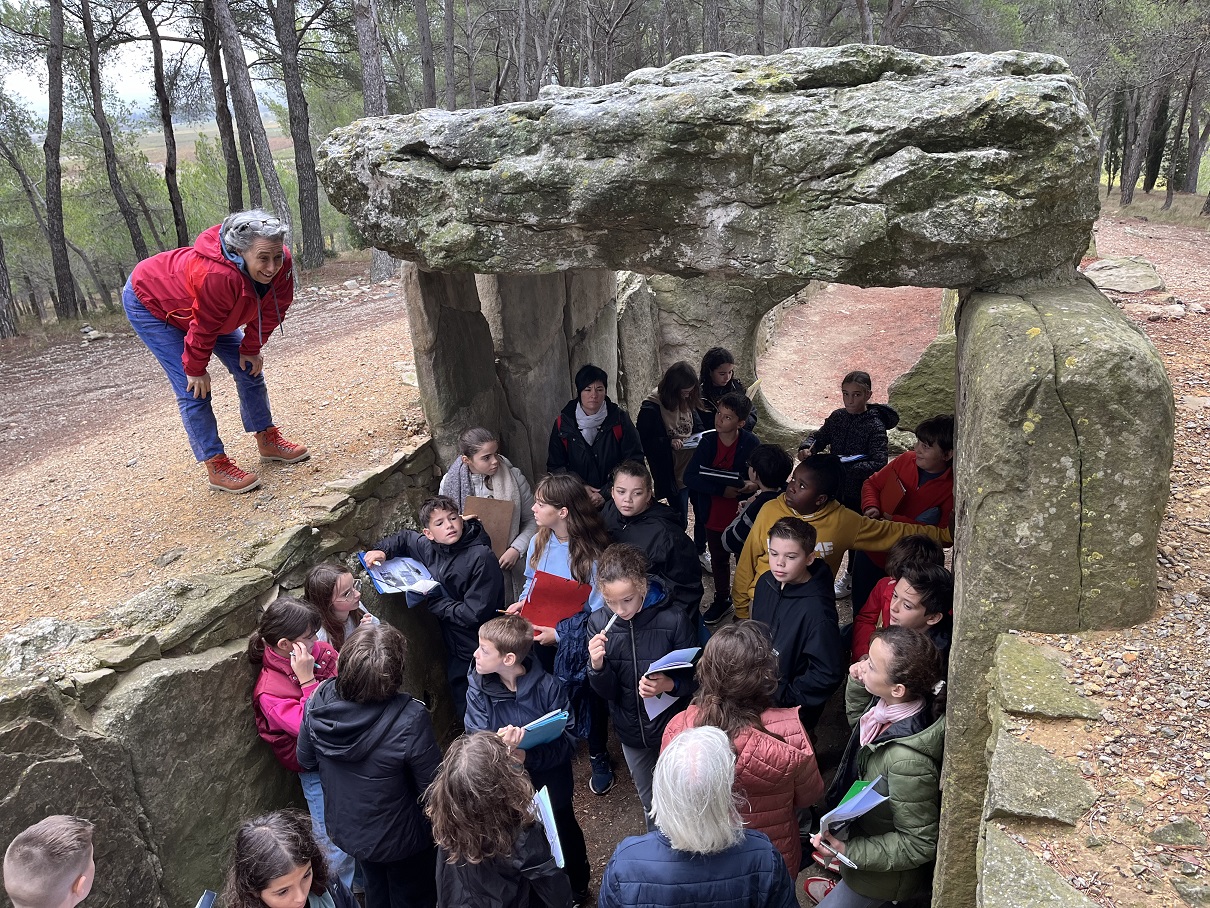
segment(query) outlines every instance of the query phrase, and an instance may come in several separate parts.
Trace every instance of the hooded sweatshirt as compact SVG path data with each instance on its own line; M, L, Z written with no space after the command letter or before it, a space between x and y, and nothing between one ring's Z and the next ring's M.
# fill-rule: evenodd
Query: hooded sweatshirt
M757 583L751 611L753 619L770 626L773 647L778 653L778 685L776 704L781 707L822 707L844 680L848 668L847 655L840 639L832 573L822 559L816 558L809 567L809 578L803 583L779 583L770 570L763 573Z
M243 258L225 249L219 237L220 224L201 232L193 245L157 254L136 264L129 281L137 298L152 315L186 332L182 360L186 375L199 376L205 373L217 336L246 328L239 352L246 356L256 356L281 321L293 300L294 285L290 250L284 248L284 262L262 297L252 279L242 267Z
M299 735L297 757L303 768L320 771L328 835L337 846L361 861L388 862L410 857L432 845L431 827L420 806L420 797L436 775L443 758L425 705L403 692L384 702L363 704L341 699L333 682L325 682L310 699Z
M668 578L673 584L673 600L694 620L699 609L704 591L700 566L693 541L681 527L677 513L666 505L654 501L645 511L630 517L622 516L613 501L608 499L601 513L607 531L615 542L631 544L641 550L650 561L650 573Z
M817 532L816 552L825 560L834 575L838 572L845 551L850 550L885 552L904 536L923 533L944 546L952 545L952 535L947 527L925 526L891 520L878 520L867 518L848 509L833 498L813 514L801 514L788 506L784 493L762 507L736 564L732 593L737 618L747 618L757 578L768 569L768 553L767 546L769 530L778 519L789 516L802 518L813 525Z

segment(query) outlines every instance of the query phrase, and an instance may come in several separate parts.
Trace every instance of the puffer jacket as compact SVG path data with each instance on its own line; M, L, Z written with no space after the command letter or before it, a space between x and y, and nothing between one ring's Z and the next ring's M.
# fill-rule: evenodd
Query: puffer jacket
M548 446L547 472L554 474L564 472L577 475L587 485L599 489L608 485L612 472L622 461L631 460L643 463L645 458L639 435L628 414L606 397L607 414L591 445L587 443L577 424L576 413L577 399L573 399L563 408L552 429Z
M612 500L607 499L601 513L606 530L614 541L634 545L647 556L651 573L672 580L672 596L695 622L704 591L701 571L693 541L681 526L677 514L666 505L654 501L645 511L630 517L622 516Z
M285 768L295 772L303 771L296 757L296 744L307 701L318 689L318 685L301 686L288 658L280 655L266 644L261 670L253 691L254 717L258 735L270 745L279 761ZM319 682L336 676L338 653L328 643L317 640L310 652L315 661L314 676Z
M926 710L892 725L868 745L860 745L858 721L876 702L860 684L850 678L846 688L846 706L849 722L854 728L825 802L829 808L834 807L855 781L884 777L877 790L890 799L851 823L845 853L859 868L855 870L841 865L841 874L850 887L865 897L901 901L923 890L931 878L938 840L940 803L940 778L945 729L945 716L932 721Z
M543 826L536 822L522 829L512 854L505 858L486 860L477 864L462 863L448 864L448 853L439 846L436 872L439 908L570 908L573 902L571 886L566 873L555 864Z
M599 908L704 908L798 908L793 882L779 853L763 832L745 829L738 843L718 853L703 855L674 849L664 833L657 830L643 836L626 838L618 846L605 870L600 887Z
M670 719L687 705L685 698L651 719L648 715L637 690L639 681L652 663L674 650L697 646L697 635L685 612L673 602L665 581L649 576L649 588L642 608L631 620L617 619L607 635L605 661L599 671L589 666L588 678L591 688L607 703L617 736L622 743L635 748L660 748L664 728ZM614 614L609 608L601 608L588 617L587 635L589 639L602 631ZM673 678L677 685L670 695L687 698L696 691L696 681L679 673Z
M810 741L795 709L768 709L760 717L767 734L752 726L736 736L733 743L737 758L734 789L742 799L739 808L746 827L765 833L781 853L789 872L796 877L801 861L801 842L796 809L812 806L823 795L824 785ZM695 727L698 708L692 704L686 711L674 717L664 732L664 747L683 730Z
M220 224L201 232L193 246L163 252L139 262L132 271L130 282L136 297L152 315L186 332L182 361L186 375L199 376L206 371L217 337L245 327L239 353L248 356L257 355L276 327L282 322L294 296L291 253L285 248L283 263L263 297L259 295L251 277L240 267L243 258L227 253L219 237Z

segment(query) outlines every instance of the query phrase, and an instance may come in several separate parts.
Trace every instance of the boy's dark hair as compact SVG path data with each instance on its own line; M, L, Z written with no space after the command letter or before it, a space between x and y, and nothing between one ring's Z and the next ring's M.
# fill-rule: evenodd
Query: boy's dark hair
M608 392L608 374L601 368L593 364L586 364L579 369L575 375L574 382L577 397L589 386L595 382L601 382Z
M843 485L844 477L843 468L840 458L836 455L828 453L810 455L800 462L794 471L803 470L809 472L814 478L817 492L825 495L828 501L835 499L838 495Z
M244 822L239 828L233 845L231 863L221 900L225 908L263 908L260 894L275 879L293 872L299 865L310 864L312 871L310 894L321 895L327 891L330 875L327 859L314 838L310 816L304 812L296 810L281 810Z
M903 571L907 565L928 563L944 566L944 551L938 542L923 534L917 533L903 538L896 542L888 552L885 565L886 575L897 580L903 576Z
M406 639L398 629L388 624L383 623L360 627L350 636L339 656L336 683L337 694L344 700L363 704L384 702L393 698L403 685L407 648Z
M15 903L56 904L62 901L76 880L86 872L93 849L93 823L86 819L69 815L52 815L26 828L15 837L6 850L3 861L4 883L9 896Z
M421 528L427 528L434 512L439 511L451 512L456 515L460 514L461 508L451 497L439 495L424 501L418 512L418 520Z
M770 528L769 535L770 539L774 538L798 542L806 555L814 551L817 540L817 532L815 527L807 521L796 517L789 516L778 519Z
M880 640L892 652L886 668L887 680L892 684L904 684L910 699L920 698L925 700L927 710L934 720L945 711L946 696L945 675L941 654L929 635L897 625L888 625L874 631L870 641Z
M478 635L493 645L502 656L512 654L516 656L517 662L522 662L531 652L534 636L534 628L532 622L520 615L503 615L485 622L479 629Z
M639 479L643 481L648 491L654 491L654 485L652 476L648 468L643 464L637 461L631 460L627 460L620 463L615 469L613 475L613 479L615 482L618 476L627 476Z
M311 603L289 596L280 596L267 606L262 614L257 628L250 636L246 653L249 661L254 667L263 666L265 646L275 646L280 639L295 640L318 631L322 626L322 617L318 609Z
M771 444L761 444L754 448L750 454L747 463L755 472L761 484L773 488L784 488L794 464L788 454L779 446Z
M863 386L867 390L872 391L872 380L868 372L858 370L847 373L842 381L842 386L849 384L855 384Z
M954 417L949 415L938 415L924 420L917 425L915 432L917 438L927 445L936 445L946 452L952 452L955 421Z
M625 580L630 580L637 583L645 583L649 565L649 561L645 554L635 546L624 543L615 543L604 550L598 562L597 571L597 585Z
M677 411L681 406L680 394L683 390L698 388L698 377L689 363L684 361L678 361L668 368L658 383L656 393L663 408L670 411ZM688 403L690 408L697 407L699 400L700 394L695 394Z
M930 563L910 562L902 566L899 579L904 580L919 594L921 606L927 614L937 614L948 615L952 609L954 588L953 576L945 567Z
M752 402L744 393L732 391L722 396L715 404L716 409L725 407L733 412L742 424L748 418L752 408Z

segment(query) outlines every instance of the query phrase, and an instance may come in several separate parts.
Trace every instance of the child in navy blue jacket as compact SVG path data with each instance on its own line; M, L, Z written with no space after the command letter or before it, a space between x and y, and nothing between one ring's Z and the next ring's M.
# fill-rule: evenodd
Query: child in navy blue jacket
M715 431L703 436L685 473L685 483L694 495L695 521L704 525L715 589L713 602L703 616L706 623L714 623L725 617L731 607L729 592L731 583L730 555L723 546L723 534L738 514L739 500L757 491L757 484L748 478L747 458L760 443L756 436L742 427L752 408L750 400L741 393L727 393L715 405Z
M569 708L569 698L561 681L546 672L531 652L534 636L533 624L519 615L505 615L490 620L480 628L474 664L467 677L469 685L464 723L467 732L496 731L526 769L535 790L547 787L565 859L565 868L578 903L587 895L590 872L584 837L574 815L572 761L577 741L566 731L555 741L522 750L523 726L552 711Z
M490 540L481 523L475 518L463 519L456 503L448 497L438 496L423 502L418 515L424 533L404 530L378 542L364 557L367 564L372 566L394 557L411 557L424 564L443 589L426 600L425 605L439 620L447 652L447 674L455 707L460 719L465 711L467 672L477 646L479 627L504 608L504 575L492 550Z

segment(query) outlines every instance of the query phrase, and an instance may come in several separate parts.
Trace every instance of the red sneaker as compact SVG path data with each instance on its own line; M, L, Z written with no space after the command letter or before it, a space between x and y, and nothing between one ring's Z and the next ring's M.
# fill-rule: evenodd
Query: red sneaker
M804 891L808 898L816 905L823 901L836 885L838 881L833 878L817 876L807 878L804 882Z
M285 438L276 426L271 426L267 429L254 434L262 461L274 461L291 464L303 461L309 458L308 450L305 446L294 443Z
M241 469L225 454L220 454L205 461L210 489L240 494L248 492L260 486L262 481L255 474Z

